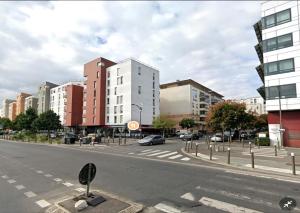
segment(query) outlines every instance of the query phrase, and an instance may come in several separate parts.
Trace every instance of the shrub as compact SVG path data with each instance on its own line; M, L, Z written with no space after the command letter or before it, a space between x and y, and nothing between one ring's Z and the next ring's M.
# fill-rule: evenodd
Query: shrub
M264 137L262 138L257 138L256 143L255 141L255 145L258 145L258 142L260 146L270 146L270 139L268 137Z
M39 134L41 135L37 135L37 140L40 142L44 142L48 141L48 136L43 134Z

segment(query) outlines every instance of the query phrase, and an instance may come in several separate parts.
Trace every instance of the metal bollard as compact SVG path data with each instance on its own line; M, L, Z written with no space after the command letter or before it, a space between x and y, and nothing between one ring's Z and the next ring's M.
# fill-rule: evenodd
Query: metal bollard
M119 135L119 141L118 142L120 146L121 143L121 135Z
M190 142L188 142L188 149L187 151L189 154L190 150Z
M259 138L257 138L258 147L260 150L260 143Z
M244 138L242 138L242 146L244 149Z
M210 160L212 160L212 145L210 145Z
M192 151L193 143L193 142L191 138L190 144L190 148Z
M197 158L198 154L198 145L200 144L196 144L196 152L195 150L196 154L195 152Z
M230 148L228 147L227 151L228 149L228 156L227 163L230 164Z
M80 138L79 141L80 143L80 147L82 144L82 138Z
M277 156L277 145L274 146L275 152L275 156Z
M185 142L185 151L187 151L187 139Z
M254 153L252 149L251 151L251 156L252 168L254 168Z
M251 145L253 144L250 142L249 143L249 152L251 155L252 147Z
M295 157L294 153L291 153L292 163L292 171L293 175L296 175L296 170L295 161Z

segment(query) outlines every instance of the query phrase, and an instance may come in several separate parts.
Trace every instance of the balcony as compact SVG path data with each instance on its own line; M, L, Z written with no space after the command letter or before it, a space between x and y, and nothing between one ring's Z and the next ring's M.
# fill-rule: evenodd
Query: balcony
M265 89L264 85L260 87L257 89L257 91L261 96L265 101L266 96L265 98Z
M262 24L260 19L258 22L253 25L256 35L256 36L258 40L258 42L262 42Z
M257 53L259 59L262 65L263 63L263 52L262 43L258 43L255 47L255 49Z
M264 83L264 70L263 65L260 65L256 67L256 70L263 83Z

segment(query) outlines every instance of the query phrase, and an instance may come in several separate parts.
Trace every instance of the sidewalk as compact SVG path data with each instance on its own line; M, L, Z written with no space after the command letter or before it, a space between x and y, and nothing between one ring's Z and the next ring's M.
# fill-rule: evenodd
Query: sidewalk
M193 142L192 149L190 147L190 142L185 150L185 147L181 150L186 154L194 158L199 159L226 166L236 167L244 169L252 169L252 163L250 151L250 146L248 142L244 142L244 148L241 142L232 142L229 146L228 142L224 143L224 147L222 142L220 143L211 142L210 145L212 145L212 160L210 160L210 152L209 145L205 142ZM300 175L300 149L285 147L277 151L277 156L275 156L275 147L271 146L267 147L260 146L260 147L251 144L251 148L254 154L254 170L258 171L258 170L271 172L273 173L290 175L295 177L292 173L292 162L291 153L293 152L295 156L296 174L299 173ZM230 148L230 164L228 164L228 148ZM198 144L198 152L196 157L196 144Z

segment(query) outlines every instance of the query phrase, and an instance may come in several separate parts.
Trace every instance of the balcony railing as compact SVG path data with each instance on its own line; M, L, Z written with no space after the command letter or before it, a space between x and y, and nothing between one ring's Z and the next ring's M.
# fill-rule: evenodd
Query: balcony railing
M260 87L257 89L258 92L264 100L266 99L265 94L265 89L264 85Z
M260 65L256 67L256 70L263 83L264 83L264 70L263 65Z
M263 63L263 50L262 45L263 44L259 43L255 46L255 49L257 53L259 59L262 65Z
M258 42L262 42L262 27L261 20L258 21L258 22L253 25L256 35L256 36L258 40Z

